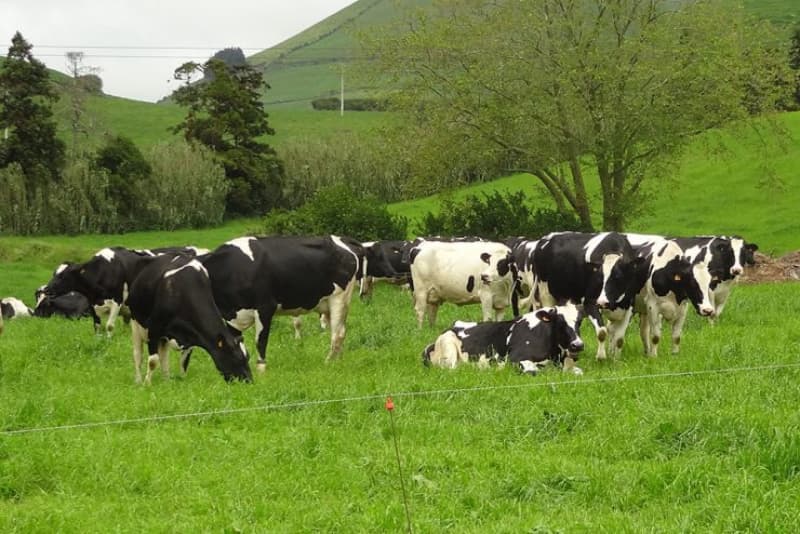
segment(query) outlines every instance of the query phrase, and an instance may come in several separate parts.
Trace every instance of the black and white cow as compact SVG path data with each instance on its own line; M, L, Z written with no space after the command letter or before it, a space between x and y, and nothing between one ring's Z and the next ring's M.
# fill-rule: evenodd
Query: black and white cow
M709 258L702 254L691 260L685 256L682 248L673 240L653 245L651 253L647 257L647 278L643 288L636 297L635 308L640 315L640 332L646 355L656 356L661 334L662 317L671 323L672 336L672 354L679 353L682 329L686 317L688 304L692 304L699 315L708 317L714 314L713 298L711 288L711 275L709 271Z
M580 318L577 306L569 305L540 309L510 320L494 322L470 323L458 321L423 350L423 364L455 369L459 363L477 362L480 367L493 363L503 365L507 362L517 365L522 372L535 375L541 366L549 362L554 362L563 366L565 371L582 374L582 370L574 365L577 353L583 350L584 345L578 334Z
M516 298L512 299L517 278L517 271L509 247L500 242L480 241L438 241L426 240L417 243L409 250L409 261L413 285L414 307L418 323L421 327L427 314L430 325L434 326L439 305L446 302L462 305L480 303L484 321L501 320L507 307L513 306L516 317Z
M629 264L637 260L635 251L624 235L614 232L593 233L571 232L556 232L543 237L537 242L533 251L534 290L533 294L537 307L552 306L561 301L570 301L579 303L595 329L598 342L597 359L604 359L606 355L605 343L608 333L597 305L597 300L601 293L608 276L603 270L604 264L614 263L627 270Z
M0 313L3 319L10 319L22 317L29 317L33 316L33 311L20 299L13 297L7 297L0 300Z
M132 316L133 355L136 381L141 382L142 343L147 343L149 357L145 383L150 383L152 372L159 363L165 375L169 375L168 347L172 344L188 354L191 347L199 346L210 354L217 368L227 382L235 379L251 381L252 377L248 361L248 356L240 335L234 335L226 324L215 303L208 273L205 268L197 259L183 255L175 256L166 255L146 258L131 285L127 300Z
M410 265L404 255L411 246L411 242L406 240L385 240L381 241L367 242L362 243L365 253L365 261L362 267L363 272L361 294L362 299L371 297L374 283L378 281L386 282L398 285L411 283Z
M46 318L54 316L59 316L71 319L76 319L84 317L96 317L95 311L85 296L77 292L73 291L54 297L49 297L43 292L37 291L37 302L34 312L34 316L42 318Z
M505 241L505 244L511 248L513 258L518 270L518 275L519 281L517 286L517 290L519 301L519 309L522 311L531 311L538 306L534 297L535 275L533 257L539 240L532 240L522 237L515 237Z
M265 370L267 344L273 317L276 313L294 316L315 311L329 316L331 341L328 359L338 356L342 349L351 298L360 275L360 266L365 252L356 240L336 236L314 237L273 237L243 237L227 242L201 259L210 276L216 303L228 323L241 332L255 324L257 347L259 355L258 370Z
M696 237L679 237L674 239L684 250L686 255L691 259L697 258L701 253L708 257L709 271L712 276L713 301L715 310L711 320L720 316L724 308L733 286L738 282L739 277L744 271L744 265L755 265L754 253L758 248L757 244L746 243L741 237L715 236L700 236Z

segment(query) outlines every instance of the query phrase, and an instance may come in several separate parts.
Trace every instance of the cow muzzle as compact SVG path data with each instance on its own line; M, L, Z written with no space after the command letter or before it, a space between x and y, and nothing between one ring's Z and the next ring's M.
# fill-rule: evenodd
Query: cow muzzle
M703 306L705 307L700 307L699 312L701 316L708 317L713 317L714 315L714 309L710 307L707 307Z
M743 268L741 267L731 267L730 271L733 276L737 276L743 274Z
M572 341L569 346L569 352L571 353L575 353L583 351L584 347L584 343L579 339L575 339L577 340Z

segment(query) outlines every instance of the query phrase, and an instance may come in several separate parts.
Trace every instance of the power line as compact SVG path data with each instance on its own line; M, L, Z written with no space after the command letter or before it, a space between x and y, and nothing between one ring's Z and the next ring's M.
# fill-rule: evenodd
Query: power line
M571 380L540 382L529 381L525 383L494 386L479 386L475 387L373 394L340 398L293 402L186 413L69 424L43 427L32 427L0 431L0 436L6 436L114 426L120 426L144 423L154 423L203 417L315 407L327 405L379 400L383 400L390 396L394 398L407 398L476 393L497 390L530 389L544 387L571 386L629 382L634 381L731 374L736 373L800 368L800 362L770 365L689 371L683 371L627 376L620 376L600 378L578 378Z

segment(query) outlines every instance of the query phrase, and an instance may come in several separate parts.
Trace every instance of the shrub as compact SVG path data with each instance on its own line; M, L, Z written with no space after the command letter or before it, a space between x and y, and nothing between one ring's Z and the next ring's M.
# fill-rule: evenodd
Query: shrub
M222 223L225 213L225 200L229 187L223 167L215 161L211 151L199 145L191 146L184 142L157 145L150 149L148 156L152 169L151 175L144 185L146 189L141 197L146 199L139 220L140 227L167 230L183 227L198 227L216 225Z
M107 140L106 144L98 150L95 160L95 165L100 169L106 170L108 174L108 191L115 204L121 230L132 230L138 227L137 219L139 215L140 196L143 191L143 184L151 174L152 170L150 165L131 139L118 135Z
M429 212L425 214L417 231L418 235L474 235L492 239L501 239L512 236L538 237L557 230L581 230L580 222L573 214L566 214L547 208L531 209L533 202L524 192L485 193L481 196L470 195L460 200L446 198L441 201L439 213Z
M266 235L321 235L328 234L345 235L363 241L383 239L402 239L406 237L408 222L406 218L395 216L389 213L385 205L370 196L360 198L347 186L340 185L319 190L304 206L293 211L281 210L274 210L265 217L262 230Z

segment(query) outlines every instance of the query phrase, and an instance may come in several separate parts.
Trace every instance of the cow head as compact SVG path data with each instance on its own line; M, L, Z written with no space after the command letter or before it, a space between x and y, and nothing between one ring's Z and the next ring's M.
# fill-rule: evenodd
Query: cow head
M541 309L531 312L539 323L543 323L547 328L551 329L554 344L552 354L559 355L566 353L573 354L583 351L584 344L578 333L580 320L580 314L576 306L572 304Z
M746 243L745 240L739 237L731 237L730 242L734 258L734 262L730 272L734 276L744 273L744 265L755 265L755 261L754 252L758 250L758 246L753 243Z
M485 252L480 255L480 260L487 264L487 268L482 271L480 277L483 284L490 284L502 281L508 281L509 279L514 283L518 278L518 271L511 252L505 253L489 253Z
M699 315L706 316L713 316L714 308L711 293L712 276L709 271L707 259L691 262L685 257L677 255L660 268L654 271L652 275L652 282L653 288L657 295L663 296L672 291L678 303L686 299L690 301Z
M87 296L92 304L97 304L106 298L114 298L103 289L104 284L108 279L119 267L102 256L96 256L87 262L79 264L64 264L57 269L56 273L44 289L44 293L51 298L66 294L72 290Z
M213 345L208 350L218 370L227 382L235 380L239 380L247 382L252 382L252 373L249 364L249 356L240 333L234 333L228 328L223 328L217 336Z
M634 299L646 282L647 266L647 259L641 255L630 260L619 254L609 254L603 257L603 263L600 269L602 276L602 284L600 294L597 299L597 305L602 309L614 310L618 308L629 308L633 303Z

